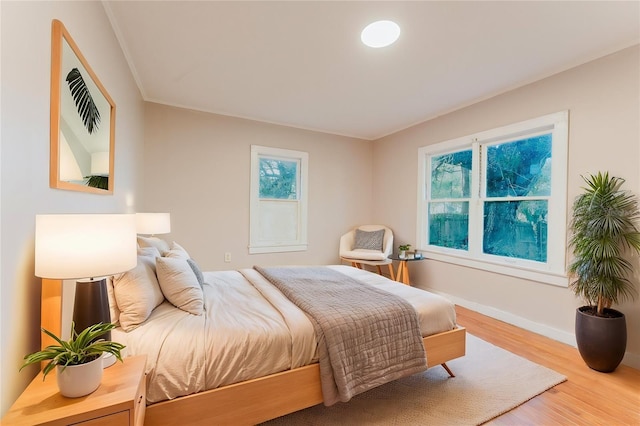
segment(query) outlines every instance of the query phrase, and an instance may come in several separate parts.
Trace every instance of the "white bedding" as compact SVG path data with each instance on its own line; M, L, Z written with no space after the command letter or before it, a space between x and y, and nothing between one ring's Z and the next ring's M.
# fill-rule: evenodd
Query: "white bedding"
M256 271L252 269L237 271L205 272L204 298L205 312L204 316L194 316L175 307L166 301L156 308L148 319L136 329L126 332L118 328L112 332L112 339L126 345L126 355L147 354L147 403L153 403L302 366L317 361L314 327L306 315ZM347 266L337 265L331 268L405 298L417 309L422 337L455 328L455 310L452 303L440 296L395 282L379 275Z

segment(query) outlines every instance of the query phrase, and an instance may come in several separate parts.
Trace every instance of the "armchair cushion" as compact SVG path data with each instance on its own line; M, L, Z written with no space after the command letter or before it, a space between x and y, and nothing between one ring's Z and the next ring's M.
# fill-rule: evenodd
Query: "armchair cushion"
M384 229L380 229L376 231L366 231L359 229L355 229L355 239L354 243L353 250L361 249L372 250L376 250L382 252L383 246L383 239L385 231Z

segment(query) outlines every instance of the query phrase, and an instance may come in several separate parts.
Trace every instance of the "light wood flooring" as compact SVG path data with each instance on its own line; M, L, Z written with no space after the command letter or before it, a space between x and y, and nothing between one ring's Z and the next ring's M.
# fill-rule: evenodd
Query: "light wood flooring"
M536 425L640 425L640 371L623 365L619 366L614 373L600 373L590 369L585 365L576 348L570 346L461 307L457 306L457 322L475 336L511 352L552 369L566 376L568 380L511 411L487 423L489 425Z

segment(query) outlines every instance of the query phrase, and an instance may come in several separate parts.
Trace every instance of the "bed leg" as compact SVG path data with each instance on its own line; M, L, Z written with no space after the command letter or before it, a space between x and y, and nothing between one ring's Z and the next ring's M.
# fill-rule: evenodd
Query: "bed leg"
M450 376L450 377L454 378L455 376L448 366L447 367L446 363L442 363L441 365L446 371Z

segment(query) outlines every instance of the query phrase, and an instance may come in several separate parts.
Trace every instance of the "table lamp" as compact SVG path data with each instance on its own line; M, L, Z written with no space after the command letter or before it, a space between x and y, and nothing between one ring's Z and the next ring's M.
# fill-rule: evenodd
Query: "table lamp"
M35 238L35 275L42 278L55 279L79 279L76 283L73 317L76 332L80 332L89 326L102 322L111 323L107 290L106 276L127 271L135 267L137 263L137 254L135 220L134 214L53 214L51 215L36 215ZM100 337L110 341L110 332Z
M138 234L151 235L166 234L171 232L170 217L170 213L136 213L136 231Z

